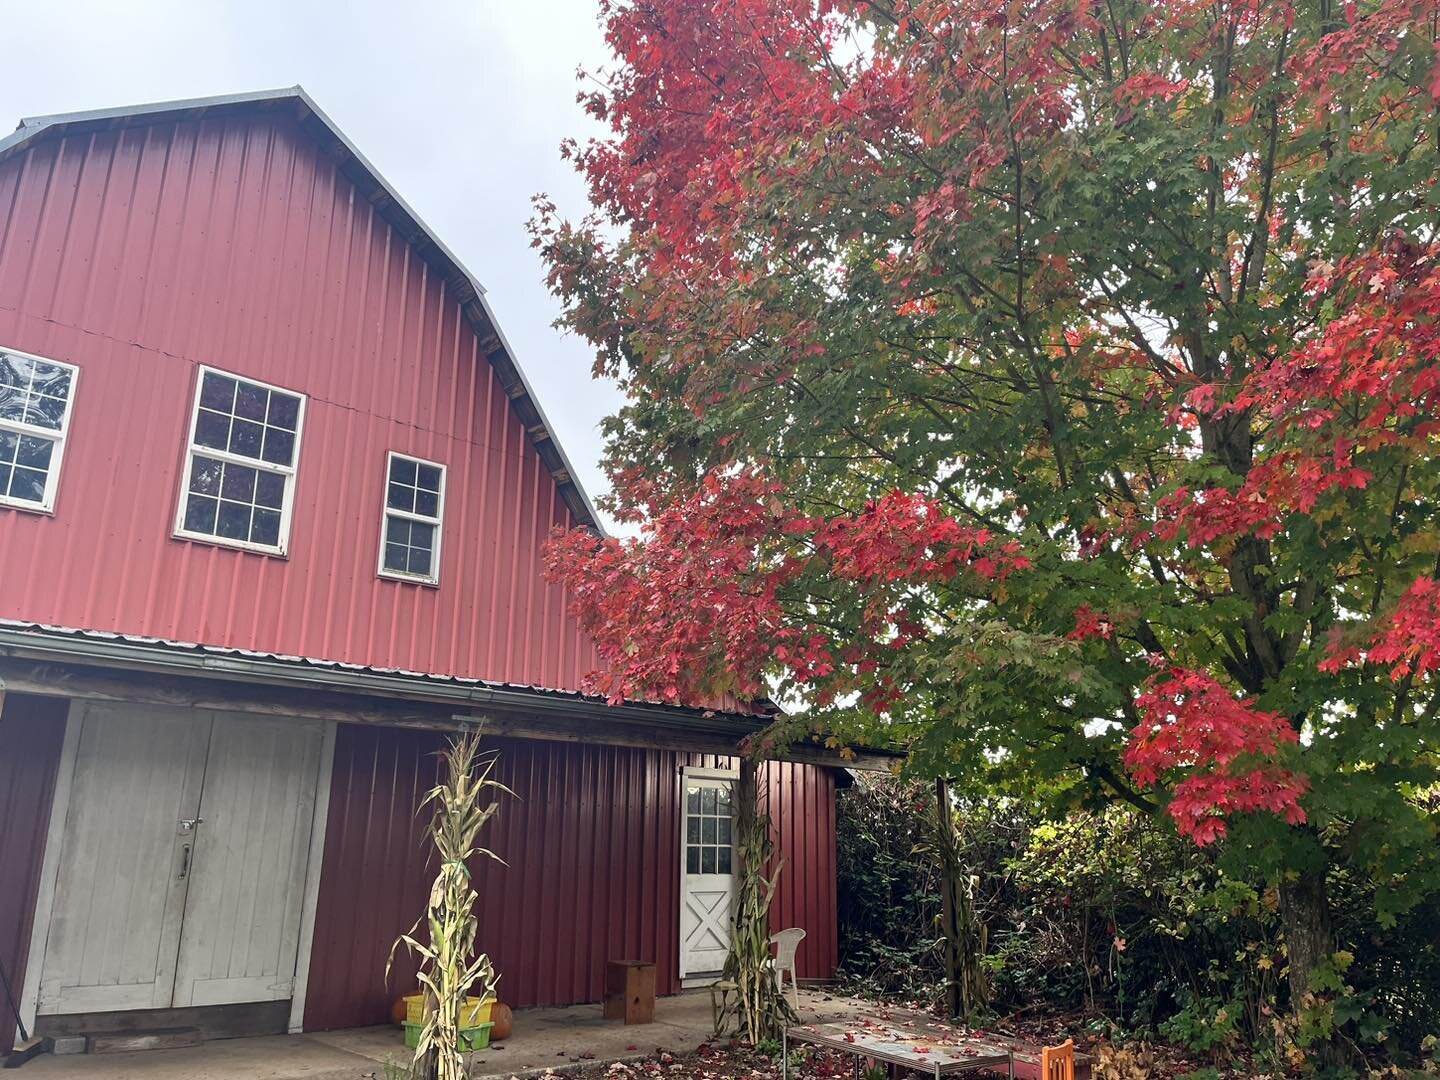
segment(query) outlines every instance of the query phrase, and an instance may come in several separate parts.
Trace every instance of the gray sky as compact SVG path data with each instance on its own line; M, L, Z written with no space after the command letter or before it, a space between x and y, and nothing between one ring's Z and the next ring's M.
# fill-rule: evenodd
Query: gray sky
M591 352L585 343L551 328L559 307L543 286L541 264L524 231L531 195L544 190L572 217L585 210L582 183L557 153L560 139L594 132L575 102L577 65L596 70L606 56L592 0L37 0L0 0L0 20L8 46L0 96L0 131L9 132L22 117L301 84L485 285L500 321L585 488L593 496L603 491L598 420L620 404L616 389L590 382Z

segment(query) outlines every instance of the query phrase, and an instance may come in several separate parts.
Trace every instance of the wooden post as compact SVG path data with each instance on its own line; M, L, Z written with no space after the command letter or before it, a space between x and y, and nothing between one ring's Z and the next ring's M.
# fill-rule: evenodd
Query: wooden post
M948 782L942 779L936 781L936 849L939 861L942 908L940 922L944 948L945 988L946 1011L951 1018L962 1018L968 1023L976 1011L986 1004L989 992L982 962L987 948L987 934L976 913L970 879L962 863L954 813Z
M936 780L937 843L940 866L941 908L941 929L944 951L945 991L945 1009L948 1020L962 1016L963 1007L961 985L960 932L958 921L957 891L959 886L956 860L953 812L947 781L942 778Z
M727 1019L733 1014L739 1034L756 1044L782 1035L787 1025L798 1019L788 1000L778 990L770 967L769 914L783 860L772 861L773 849L770 834L770 820L762 802L766 789L759 776L757 763L751 757L741 756L739 777L732 788L733 837L740 881L732 925L732 936L723 979L734 987L735 1005L716 1014L716 1035L722 1034Z

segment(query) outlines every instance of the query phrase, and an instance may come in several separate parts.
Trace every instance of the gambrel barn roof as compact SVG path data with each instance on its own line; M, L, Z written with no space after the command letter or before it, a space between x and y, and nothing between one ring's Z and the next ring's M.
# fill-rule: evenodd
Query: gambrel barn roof
M555 481L559 494L576 523L601 531L593 505L580 484L488 302L484 287L300 86L280 89L28 118L22 120L14 133L0 141L0 163L45 137L79 135L242 112L266 111L287 116L335 161L338 169L444 282L463 311L539 457Z

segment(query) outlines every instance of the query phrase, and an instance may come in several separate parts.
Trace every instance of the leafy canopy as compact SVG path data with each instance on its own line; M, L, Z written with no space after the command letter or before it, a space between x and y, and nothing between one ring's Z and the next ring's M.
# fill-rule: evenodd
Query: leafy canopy
M1303 865L1327 844L1383 883L1382 902L1401 909L1435 882L1435 830L1416 797L1436 784L1440 598L1435 445L1440 400L1440 247L1436 238L1440 82L1434 2L1222 0L605 0L603 16L616 67L583 101L611 134L568 151L589 182L593 215L569 222L542 199L533 227L570 326L597 347L597 370L621 380L629 402L607 425L615 513L644 524L637 541L562 536L549 556L609 664L595 685L612 696L684 700L778 689L802 728L909 747L914 769L1029 797L1167 807L1182 832L1268 868Z

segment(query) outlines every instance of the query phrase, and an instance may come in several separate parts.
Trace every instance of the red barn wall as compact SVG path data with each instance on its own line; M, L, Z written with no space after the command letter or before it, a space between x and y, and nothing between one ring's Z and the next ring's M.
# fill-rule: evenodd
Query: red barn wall
M500 996L514 1006L559 1005L600 1000L606 959L635 959L656 961L659 993L678 992L680 772L683 765L714 766L717 759L665 751L496 738L489 744L500 753L496 777L516 792L492 821L487 840L507 865L483 864L476 868L482 923L480 940L501 973ZM391 941L412 924L425 900L430 877L422 826L413 809L435 777L440 735L342 724L339 728L304 1023L310 1031L385 1022L394 996L413 987L413 965L402 960L389 990L381 979ZM781 848L787 860L775 913L775 926L802 925L809 933L797 958L801 978L830 978L836 967L833 773L820 768L784 763L766 769Z
M771 925L774 930L798 926L808 931L797 953L797 972L800 978L831 978L838 966L835 774L832 770L786 763L771 763L764 773L774 827L776 852L784 861L771 910Z
M564 592L541 579L540 547L552 528L572 521L453 299L415 252L287 118L243 114L45 140L0 165L0 345L79 365L80 372L54 516L0 508L0 548L13 572L0 592L0 617L572 690L598 663L567 610ZM271 557L171 538L197 366L202 363L307 394L288 558ZM438 590L376 577L385 452L392 449L449 465L442 576Z
M0 966L18 1002L22 987L52 801L65 732L69 700L61 697L45 697L11 693L4 695L0 718ZM0 1052L13 1048L14 1022L7 1006L0 1000Z

